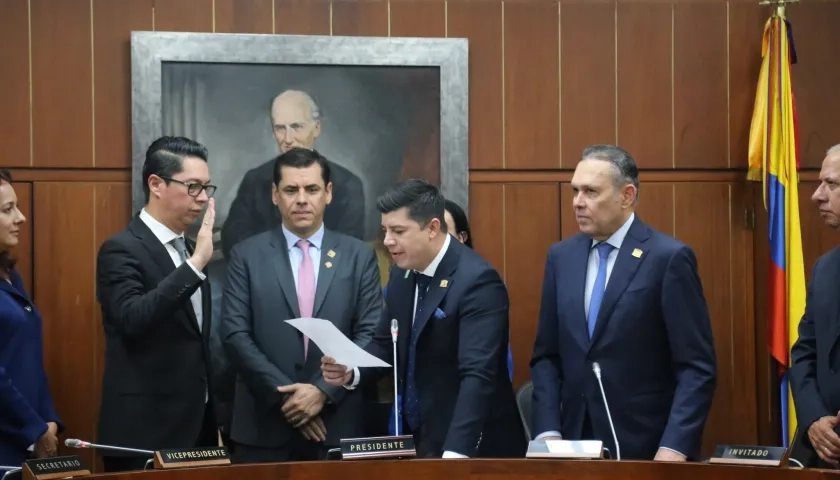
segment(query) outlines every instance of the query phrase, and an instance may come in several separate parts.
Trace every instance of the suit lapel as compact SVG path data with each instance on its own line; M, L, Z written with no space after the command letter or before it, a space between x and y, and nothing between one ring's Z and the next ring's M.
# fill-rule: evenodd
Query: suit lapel
M203 337L209 339L209 333L211 330L212 316L212 300L209 281L205 281L200 284L202 316L202 325L200 333ZM188 251L191 255L195 249L195 244L192 240L186 239L186 243ZM210 277L206 268L202 272L206 277ZM193 314L193 325L197 325L197 320ZM192 302L189 303L192 308ZM190 310L194 313L191 307Z
M313 310L313 316L317 317L322 306L337 269L342 267L341 253L338 248L339 242L339 237L329 230L325 229L321 248L320 263Z
M580 235L578 244L573 247L573 255L569 262L568 270L563 266L555 265L555 269L569 271L570 285L567 291L572 292L572 300L568 318L570 323L569 327L574 337L584 349L590 344L585 309L585 291L588 262L591 245L591 239L584 235ZM563 290L556 293L562 298ZM563 288L559 282L557 288ZM557 275L560 279L566 276L561 276Z
M300 318L300 313L296 289L290 263L287 244L281 228L279 227L273 231L273 236L271 242L276 251L270 260L275 271L276 276L288 305L293 314L293 318Z
M591 343L594 344L603 332L610 320L617 302L635 275L642 262L646 259L644 243L650 236L649 230L637 217L633 222L620 248L603 297Z
M451 277L456 269L459 255L457 249L456 240L451 239L448 249L437 268L435 274L430 283L427 292L419 309L419 313L414 319L414 323L413 327L416 331L415 335L420 336L423 330L436 308L438 307L451 286L452 281Z
M26 304L30 304L31 303L28 298L25 297L22 292L18 290L19 285L14 285L6 281L0 281L0 290L4 291L15 297L16 297Z
M132 221L130 227L132 231L138 238L153 260L157 264L161 271L163 278L172 273L176 268L172 259L166 248L143 221L137 216ZM190 300L181 306L186 311L188 327L198 335L201 335L197 323L197 318ZM188 247L188 251L192 251L191 242L186 242Z

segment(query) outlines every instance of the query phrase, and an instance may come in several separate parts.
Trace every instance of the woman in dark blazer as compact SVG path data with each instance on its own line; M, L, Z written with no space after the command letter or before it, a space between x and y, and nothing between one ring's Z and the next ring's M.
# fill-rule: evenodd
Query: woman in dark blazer
M17 198L11 184L12 178L7 170L0 169L0 466L20 466L26 459L51 457L57 454L57 435L61 430L60 422L54 408L47 381L43 361L42 319L39 313L25 291L20 275L14 268L15 262L10 250L17 245L21 227L26 219L18 208Z

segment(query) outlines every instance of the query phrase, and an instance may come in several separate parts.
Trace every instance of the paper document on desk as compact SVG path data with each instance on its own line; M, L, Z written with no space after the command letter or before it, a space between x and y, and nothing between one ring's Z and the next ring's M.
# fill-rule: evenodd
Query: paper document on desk
M285 321L300 331L319 347L324 354L335 359L338 364L343 365L351 369L357 367L390 367L390 365L365 351L348 338L329 321L315 318L300 318Z

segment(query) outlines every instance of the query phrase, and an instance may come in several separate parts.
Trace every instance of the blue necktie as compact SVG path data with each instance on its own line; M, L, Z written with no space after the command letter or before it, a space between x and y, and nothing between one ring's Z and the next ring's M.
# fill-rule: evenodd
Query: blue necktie
M404 416L408 424L412 431L416 431L419 427L421 423L421 415L419 401L419 393L416 386L415 379L415 358L418 328L417 330L418 322L415 320L421 315L423 301L430 283L431 277L417 273L415 277L417 289L417 297L416 308L410 340L409 349L406 384L403 409Z
M589 336L592 337L597 320L606 285L607 267L608 258L613 246L605 242L597 244L599 260L599 265L593 289L591 294L587 321Z

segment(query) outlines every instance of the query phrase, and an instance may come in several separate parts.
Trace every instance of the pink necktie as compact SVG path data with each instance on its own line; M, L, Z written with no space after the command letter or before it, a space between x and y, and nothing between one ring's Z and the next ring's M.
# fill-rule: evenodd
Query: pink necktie
M296 245L303 251L303 258L300 265L298 275L298 284L297 293L301 318L311 317L313 313L315 293L315 282L314 267L309 254L310 241L306 240L299 240ZM308 337L304 336L304 359L308 353L308 345L309 341Z

